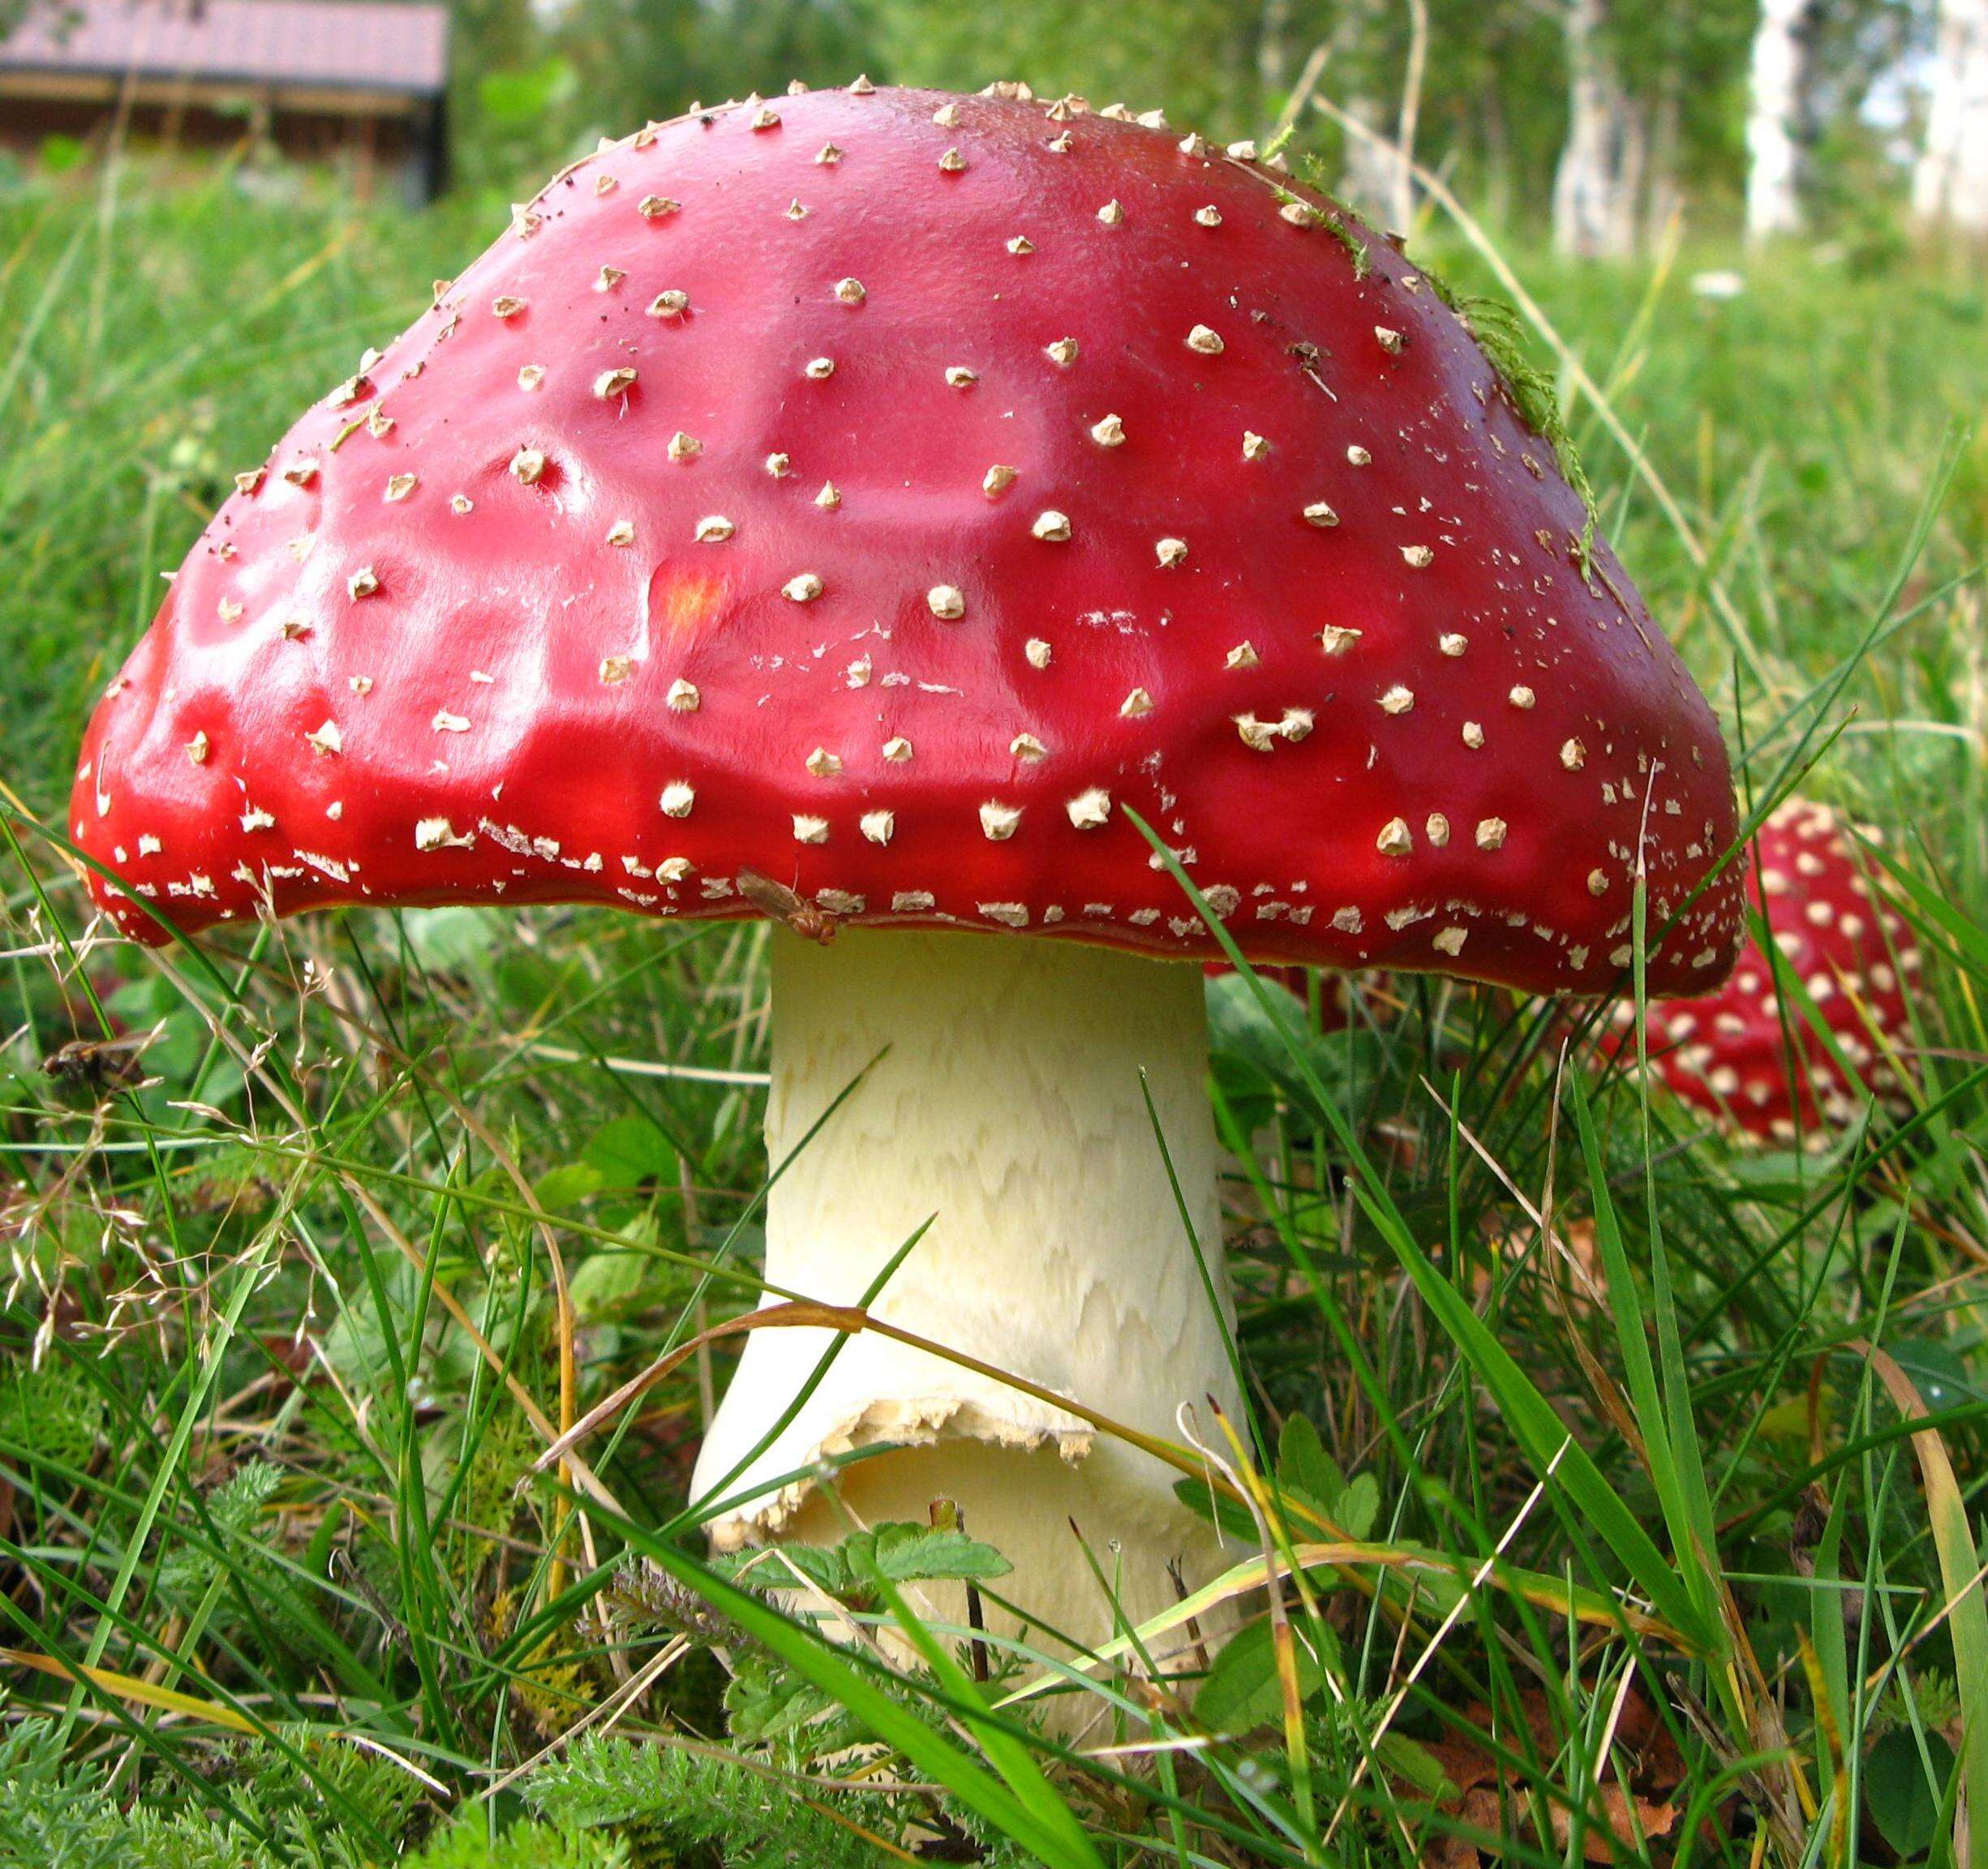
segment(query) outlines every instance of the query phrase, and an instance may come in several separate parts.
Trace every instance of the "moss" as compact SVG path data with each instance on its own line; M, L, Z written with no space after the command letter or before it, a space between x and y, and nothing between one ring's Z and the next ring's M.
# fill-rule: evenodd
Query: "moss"
M1301 166L1306 183L1330 204L1320 218L1320 225L1346 250L1352 262L1355 281L1365 279L1372 270L1370 249L1357 232L1350 211L1333 195L1325 183L1324 165L1316 156L1308 155L1302 159ZM1299 198L1286 191L1279 190L1280 204L1297 201Z
M1552 448L1561 475L1582 501L1585 517L1578 545L1582 577L1591 583L1597 519L1593 489L1562 414L1555 380L1534 360L1522 320L1516 309L1505 301L1488 295L1460 294L1428 267L1417 269L1476 342L1522 422Z
M1325 230L1343 247L1351 258L1355 281L1363 280L1372 270L1371 254L1367 245L1358 235L1350 220L1342 210L1336 207L1324 217L1321 223Z

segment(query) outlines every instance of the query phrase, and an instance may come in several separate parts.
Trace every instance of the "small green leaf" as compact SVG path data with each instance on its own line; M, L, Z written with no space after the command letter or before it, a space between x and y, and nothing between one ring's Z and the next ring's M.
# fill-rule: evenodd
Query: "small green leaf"
M1304 1415L1292 1414L1286 1420L1277 1445L1277 1476L1280 1486L1299 1490L1311 1499L1328 1506L1345 1489L1346 1478L1335 1460L1325 1450L1316 1425Z
M1198 1480L1183 1478L1173 1483L1175 1497L1197 1515L1217 1525L1226 1536L1241 1540L1252 1549L1259 1546L1260 1535L1247 1510L1237 1502L1214 1496L1206 1484Z
M667 1136L647 1117L632 1115L610 1120L596 1132L582 1149L582 1161L599 1174L601 1187L611 1189L634 1189L646 1183L674 1184L678 1175L678 1153Z
M1418 1742L1399 1733L1390 1731L1382 1735L1373 1747L1380 1763L1390 1775L1402 1781L1433 1802L1457 1797L1458 1792L1434 1756Z
M1378 1519L1380 1502L1378 1483L1371 1473L1362 1473L1348 1482L1339 1493L1334 1515L1349 1537L1358 1543L1371 1537Z
M585 1162L564 1165L549 1171L535 1182L533 1192L540 1205L550 1211L560 1210L600 1190L604 1184L599 1171Z
M792 1571L797 1570L825 1594L839 1598L848 1595L855 1580L839 1547L823 1547L798 1544L784 1544L771 1551L765 1547L712 1556L710 1567L721 1576L747 1588L775 1590L794 1584Z
M429 909L405 911L401 925L414 956L422 968L437 972L471 973L486 965L492 954L511 944L513 936L508 917L495 909L461 905L449 905Z
M1939 1734L1928 1731L1925 1743L1938 1783L1931 1782L1917 1739L1911 1731L1900 1727L1884 1734L1866 1755L1864 1771L1865 1799L1869 1815L1884 1839L1902 1859L1919 1857L1930 1849L1939 1831L1941 1807L1955 1763L1951 1747Z
M747 1743L759 1742L805 1725L826 1712L833 1704L827 1694L801 1676L765 1658L741 1659L740 1671L726 1687L724 1700L730 1735L735 1741Z
M960 1531L936 1529L909 1523L887 1523L844 1540L841 1549L851 1574L860 1578L869 1576L873 1570L893 1582L992 1579L1007 1574L1013 1567L993 1546L973 1540Z
M1195 1714L1211 1729L1239 1734L1277 1721L1282 1709L1282 1686L1277 1668L1273 1626L1266 1618L1247 1625L1225 1644L1196 1699ZM1292 1618L1293 1647L1300 1699L1307 1699L1325 1686L1327 1668L1337 1671L1341 1655L1337 1636L1328 1626L1308 1618Z
M569 1271L569 1287L576 1317L585 1325L616 1320L636 1308L655 1261L639 1252L610 1248L590 1253Z
M940 1530L911 1523L891 1522L852 1534L832 1548L795 1544L780 1545L777 1558L760 1549L712 1558L712 1567L736 1581L768 1589L792 1583L785 1566L790 1563L827 1594L841 1599L869 1593L878 1578L894 1583L992 1579L1006 1575L1012 1566L993 1546L973 1540L957 1530Z

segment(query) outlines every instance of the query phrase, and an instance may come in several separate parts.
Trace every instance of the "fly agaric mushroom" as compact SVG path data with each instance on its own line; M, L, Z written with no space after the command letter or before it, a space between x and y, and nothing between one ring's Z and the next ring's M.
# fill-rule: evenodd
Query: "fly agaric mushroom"
M1711 715L1629 583L1555 462L1444 296L1391 247L1269 164L1071 101L881 90L863 84L653 125L564 171L407 332L305 415L213 522L88 730L72 814L103 909L140 939L225 921L338 904L594 901L684 918L779 913L834 944L775 933L766 1275L778 1287L850 1304L921 1224L933 1224L875 1304L877 1315L1153 1436L1215 1435L1204 1399L1234 1411L1199 965L1219 950L1133 821L1152 826L1254 960L1457 972L1538 990L1604 990L1628 964L1634 883L1647 877L1655 990L1702 988L1724 973L1737 941L1737 887L1707 879L1734 830L1728 765ZM782 1427L827 1335L752 1334L697 1471L718 1545L836 1534L840 1517L917 1518L941 1494L1015 1562L1014 1597L1080 1639L1111 1627L1071 1520L1142 1617L1218 1558L1161 1464L1054 1403L865 1332ZM831 1479L822 1457L891 1444ZM1175 1205L1142 1087L1187 1204ZM788 1160L865 1067L856 1093Z
M1845 823L1829 806L1790 798L1770 814L1756 840L1757 863L1747 870L1749 902L1766 925L1775 947L1866 1090L1896 1093L1900 1081L1891 1051L1910 1027L1907 997L1919 977L1921 955L1904 922L1879 900ZM1827 1142L1832 1128L1853 1119L1861 1108L1858 1092L1797 999L1781 994L1774 962L1750 936L1731 976L1717 992L1652 1009L1645 1024L1651 1067L1677 1097L1754 1141ZM1618 1032L1604 1042L1608 1052L1634 1050L1633 1036ZM1633 1024L1633 1009L1618 1002L1617 1021Z

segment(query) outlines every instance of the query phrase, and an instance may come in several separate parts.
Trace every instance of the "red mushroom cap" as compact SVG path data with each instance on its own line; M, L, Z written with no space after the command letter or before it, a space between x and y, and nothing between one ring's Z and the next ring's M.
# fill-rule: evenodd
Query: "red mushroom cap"
M556 178L411 329L304 417L213 522L88 730L72 815L82 848L182 926L344 902L597 900L668 915L753 913L739 878L755 870L835 915L880 925L1028 929L1196 959L1217 950L1129 817L1154 826L1253 958L1463 972L1532 989L1601 989L1624 965L1639 852L1658 927L1706 876L1734 832L1728 767L1712 715L1604 545L1582 575L1583 509L1456 315L1398 253L1269 166L1161 129L1055 104L859 87L706 111L615 144ZM1653 960L1659 991L1715 980L1737 943L1737 886L1715 881ZM128 933L160 938L142 909L101 886L97 898Z
M1910 1033L1907 996L1918 979L1921 958L1909 928L1880 900L1844 821L1827 806L1790 799L1768 817L1756 840L1757 865L1748 868L1748 896L1787 965L1868 1089L1896 1089L1898 1078L1885 1053ZM1649 1016L1647 1042L1653 1068L1679 1098L1755 1139L1786 1141L1855 1117L1861 1101L1798 1004L1783 1005L1773 965L1750 936L1729 980L1714 995L1672 1002ZM1611 1051L1629 1044L1625 1034L1607 1042Z

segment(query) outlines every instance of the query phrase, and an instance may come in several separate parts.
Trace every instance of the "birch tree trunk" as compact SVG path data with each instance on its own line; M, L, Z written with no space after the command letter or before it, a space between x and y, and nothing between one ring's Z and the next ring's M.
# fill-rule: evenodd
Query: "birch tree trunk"
M1801 111L1805 53L1802 34L1814 0L1763 0L1751 48L1746 141L1748 157L1745 226L1748 239L1754 243L1799 231L1803 222L1798 191L1799 153L1796 132Z
M1398 227L1398 207L1409 191L1410 181L1399 147L1387 136L1383 109L1369 97L1350 97L1345 105L1347 114L1376 132L1372 138L1353 135L1346 139L1341 194L1365 218L1385 229Z
M1915 217L1924 227L1956 232L1972 240L1988 240L1988 0L1942 0L1930 101L1923 149L1913 172L1913 202Z
M1563 18L1569 88L1569 126L1555 176L1552 204L1554 246L1563 256L1624 257L1634 251L1637 191L1645 152L1642 127L1622 84L1605 35L1608 21L1606 0L1569 0Z

